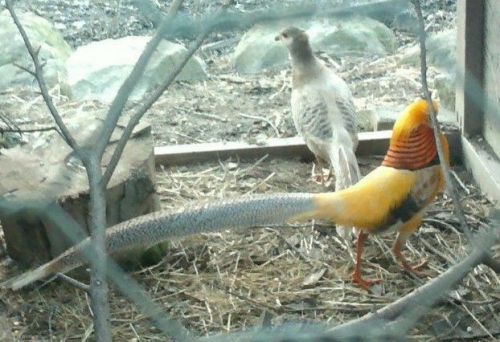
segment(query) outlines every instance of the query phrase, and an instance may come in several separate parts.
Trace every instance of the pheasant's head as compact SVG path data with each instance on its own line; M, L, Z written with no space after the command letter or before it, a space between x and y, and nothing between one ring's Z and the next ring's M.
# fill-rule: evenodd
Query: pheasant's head
M390 143L389 149L384 159L383 165L401 169L407 169L414 170L424 168L439 162L430 113L430 107L427 101L423 99L418 99L407 107L403 113L395 122ZM438 101L433 101L434 111L437 113L439 106Z
M307 33L303 30L293 26L292 26L283 30L275 37L275 41L280 41L286 46L290 49L295 46L297 47L302 46L309 46L309 41Z
M430 114L430 107L426 99L418 99L409 105L396 121L393 128L391 143L398 141L406 140L418 129L432 130L432 124ZM439 101L433 101L434 112L437 113L439 109Z
M292 66L298 67L299 69L305 66L312 65L311 63L314 61L314 56L311 47L309 43L309 38L306 32L296 27L291 26L285 29L280 32L280 34L275 37L275 41L281 41L289 50L292 63Z

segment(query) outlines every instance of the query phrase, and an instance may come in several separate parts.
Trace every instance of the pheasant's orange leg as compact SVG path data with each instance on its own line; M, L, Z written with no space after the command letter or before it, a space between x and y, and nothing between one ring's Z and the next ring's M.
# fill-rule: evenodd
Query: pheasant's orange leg
M380 283L382 280L367 280L363 279L361 275L362 255L365 241L366 241L368 234L362 231L358 235L356 253L357 251L355 269L352 275L352 279L353 283L358 285L364 289L369 290L372 285L376 283Z
M425 272L421 272L420 269L427 265L427 260L422 261L421 263L413 266L409 264L404 256L401 251L401 249L405 242L407 237L403 234L400 233L397 238L394 244L393 248L393 252L396 258L401 264L404 269L416 275L417 276L422 277L429 276Z

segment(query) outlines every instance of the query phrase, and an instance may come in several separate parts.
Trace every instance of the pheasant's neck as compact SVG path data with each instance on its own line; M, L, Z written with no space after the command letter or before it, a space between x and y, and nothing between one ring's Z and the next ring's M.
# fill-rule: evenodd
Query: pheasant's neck
M289 48L292 66L295 68L303 68L315 62L315 58L311 47L308 42L301 41L297 42L294 42Z
M294 87L299 87L310 79L315 79L321 71L322 65L314 55L309 45L308 44L299 48L296 46L292 46L290 49L290 54L292 69L292 79Z
M433 131L431 127L422 125L417 129L412 132L408 138L395 141L391 141L391 144L382 164L384 166L400 169L415 170L422 169L434 165L439 164L439 160L435 141Z

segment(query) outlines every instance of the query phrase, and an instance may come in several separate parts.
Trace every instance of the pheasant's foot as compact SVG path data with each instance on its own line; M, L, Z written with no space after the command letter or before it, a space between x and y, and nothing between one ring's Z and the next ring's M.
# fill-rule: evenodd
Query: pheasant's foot
M311 172L312 178L316 183L320 183L324 186L328 186L327 182L329 181L332 176L332 168L330 167L328 168L328 172L325 176L325 169L322 167L326 164L323 163L325 162L320 159L316 157L316 159L312 166Z
M366 290L369 291L372 285L382 283L382 280L378 279L369 280L365 279L362 278L361 274L357 273L359 272L354 272L352 275L352 282L357 285Z
M404 260L402 262L401 260L401 265L404 269L413 274L419 277L427 277L430 275L427 273L420 270L426 266L428 262L427 260L423 260L422 262L418 264L413 266L409 264Z

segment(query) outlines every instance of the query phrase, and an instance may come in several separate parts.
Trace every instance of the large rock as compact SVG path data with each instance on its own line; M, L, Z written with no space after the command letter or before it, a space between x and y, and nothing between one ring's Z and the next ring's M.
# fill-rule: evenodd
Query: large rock
M441 106L451 111L455 111L456 93L456 88L455 75L450 73L444 73L434 77L431 84L436 91L441 103Z
M456 64L456 44L457 38L455 29L450 29L429 36L426 41L427 59L428 64L452 74L455 70ZM415 44L407 49L404 53L402 60L403 63L410 64L416 66L420 66L420 49L418 44Z
M112 101L123 82L129 74L150 39L146 36L130 36L119 39L109 39L92 43L78 48L70 57L67 64L70 84L74 98L79 99L95 99L108 103ZM163 40L152 57L144 73L131 96L131 100L138 100L151 88L161 83L173 68L177 66L187 51L182 45ZM206 78L205 65L201 59L194 57L189 60L176 80L198 80Z
M41 61L45 62L44 73L46 84L50 88L60 84L64 93L67 74L65 65L66 61L71 53L71 48L64 40L62 36L54 27L50 22L30 12L18 14L19 18L25 29L33 47L36 49L40 46L40 52L39 57ZM28 68L34 70L33 63L30 57L22 39L8 11L4 10L0 14L0 90L20 86L37 86L33 76L17 67L13 64L18 64Z
M392 31L381 22L365 17L353 17L353 18L295 22L294 25L307 30L314 50L321 50L331 55L337 56L354 55L385 55L394 51L396 47L396 40ZM291 25L288 21L275 23L257 24L245 33L236 48L233 57L233 65L239 73L258 73L266 69L283 67L288 65L288 51L280 42L275 42L274 37L284 28Z
M443 107L448 109L453 112L455 108L455 82L456 60L456 29L450 29L429 36L426 42L427 60L428 64L438 69L439 73L432 81L432 86L437 91ZM420 50L419 45L415 45L408 48L403 55L402 62L408 64L420 67Z

